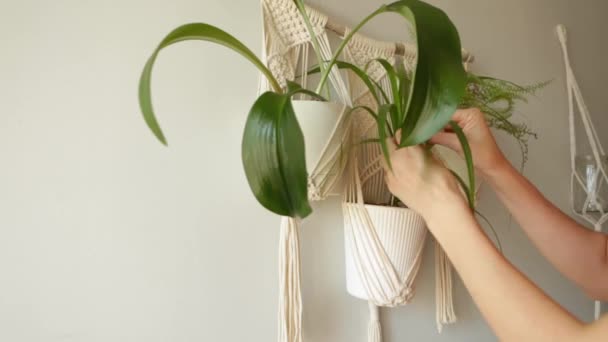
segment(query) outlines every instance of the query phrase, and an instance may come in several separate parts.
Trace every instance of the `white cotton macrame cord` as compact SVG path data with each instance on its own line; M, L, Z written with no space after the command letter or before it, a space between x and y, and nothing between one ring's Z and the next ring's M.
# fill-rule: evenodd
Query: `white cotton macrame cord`
M439 333L442 333L444 324L452 324L456 322L457 318L454 310L452 293L453 295L453 283L451 263L439 243L435 239L435 256L436 298L436 324Z
M556 30L561 45L565 63L569 108L570 143L571 159L571 197L574 197L575 186L579 186L586 191L585 183L581 177L576 171L576 155L577 151L576 144L575 115L575 101L578 108L579 114L597 167L601 173L597 176L600 177L608 184L608 176L601 157L605 155L604 150L601 144L596 130L592 123L590 112L585 102L577 80L573 71L569 56L567 42L567 31L564 25L557 25ZM586 205L593 194L587 193L587 198L581 214L577 212L572 199L571 204L571 208L574 213L594 226L595 231L602 232L602 225L608 221L608 214L601 209L601 215L598 219L590 215L586 211ZM601 314L601 302L595 301L594 318L598 320Z
M370 318L368 329L368 342L382 342L382 336L380 319L379 314L379 308L371 302L369 302Z
M288 217L283 217L281 223L280 231L279 254L279 290L280 294L279 301L278 316L279 326L278 331L279 341L302 342L302 337L301 321L302 313L302 302L300 284L300 243L299 245L300 224L299 220Z

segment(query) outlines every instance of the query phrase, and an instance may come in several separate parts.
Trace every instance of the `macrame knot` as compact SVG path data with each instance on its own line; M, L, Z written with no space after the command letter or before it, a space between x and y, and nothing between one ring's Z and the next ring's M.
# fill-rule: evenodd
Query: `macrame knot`
M320 190L315 183L315 182L310 176L308 179L308 196L309 200L314 201L319 201L323 200L323 197Z
M398 296L394 297L387 305L383 305L383 306L390 307L395 307L402 306L410 302L413 297L414 293L414 292L411 288L407 286L403 286Z

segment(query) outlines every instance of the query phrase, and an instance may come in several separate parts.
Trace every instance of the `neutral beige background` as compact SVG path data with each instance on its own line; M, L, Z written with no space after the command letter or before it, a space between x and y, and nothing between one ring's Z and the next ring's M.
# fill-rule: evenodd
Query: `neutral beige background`
M139 72L156 43L172 28L184 22L205 21L222 26L259 52L261 28L258 1L188 0L157 1L129 0L125 1L59 0L53 1L1 0L0 9L0 341L60 341L271 341L275 339L278 218L259 207L249 192L240 163L240 138L246 113L256 94L257 73L250 65L228 50L199 43L183 43L162 54L156 70L154 90L156 105L171 146L163 149L147 130L137 109L136 90ZM565 94L562 61L553 28L559 22L569 25L573 57L584 91L602 133L606 131L606 42L608 2L601 0L459 0L435 0L458 24L465 46L478 57L475 71L524 83L554 78L554 83L520 112L541 137L533 143L526 173L551 200L566 210L568 202L568 148ZM305 223L303 236L304 300L305 341L364 341L367 306L345 294L342 230L338 201L331 201L316 208L316 215ZM382 312L386 341L495 341L460 282L456 286L456 307L461 322L438 336L434 327L434 283L431 256L429 252L417 286L418 294L411 306ZM485 190L482 209L497 226L507 257L569 310L584 320L591 319L592 302L544 261L490 193ZM351 24L378 6L382 1L316 0L317 6ZM400 39L403 26L391 18L372 23L366 31L372 36ZM516 146L501 135L501 144L517 162Z

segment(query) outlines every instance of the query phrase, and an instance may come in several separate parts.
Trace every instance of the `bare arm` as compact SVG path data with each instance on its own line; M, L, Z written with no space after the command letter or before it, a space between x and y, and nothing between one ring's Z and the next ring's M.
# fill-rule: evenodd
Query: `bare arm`
M505 341L532 341L536 342L553 341L602 341L608 336L608 318L590 325L584 325L548 297L537 287L509 263L495 248L482 231L464 200L453 177L419 146L396 150L396 145L392 145L391 157L393 169L386 172L389 189L407 205L421 214L425 219L429 228L445 250L482 313L498 337Z
M580 225L552 204L504 158L486 124L482 113L477 110L458 111L454 118L463 128L470 142L476 165L530 239L547 259L563 274L583 288L590 297L608 301L608 236L594 232ZM459 151L460 145L453 133L443 132L434 137L432 141Z
M605 234L595 232L580 225L548 201L531 183L509 164L505 165L488 174L486 178L504 204L531 240L548 260L563 274L575 282L585 290L588 295L595 299L608 300L608 238Z

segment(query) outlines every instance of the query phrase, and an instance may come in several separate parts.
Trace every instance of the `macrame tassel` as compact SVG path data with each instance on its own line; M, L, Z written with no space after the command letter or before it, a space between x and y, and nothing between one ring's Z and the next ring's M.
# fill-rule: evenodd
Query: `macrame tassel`
M379 315L379 308L370 301L369 304L370 316L370 320L368 326L368 342L382 342L381 325Z
M437 241L435 241L435 262L436 284L436 320L438 332L441 333L443 329L443 325L455 323L457 319L454 310L452 292L453 288L451 264L445 253Z
M302 306L300 282L300 265L299 228L300 222L296 219L288 217L283 217L281 222L279 248L279 303L278 318L279 322L278 337L278 342L302 342L301 328Z

